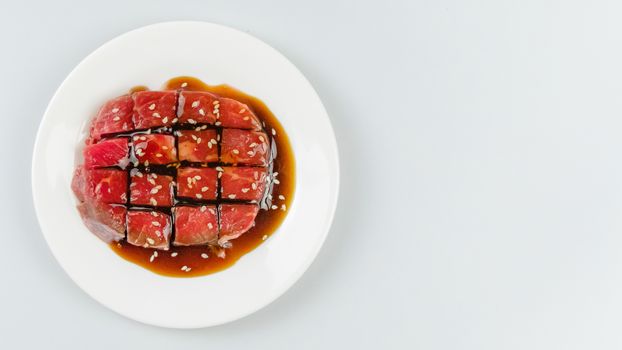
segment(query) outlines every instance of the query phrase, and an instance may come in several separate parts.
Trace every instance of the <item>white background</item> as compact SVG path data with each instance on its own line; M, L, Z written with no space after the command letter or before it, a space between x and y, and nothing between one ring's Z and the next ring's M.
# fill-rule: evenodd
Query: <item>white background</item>
M38 3L3 1L0 5L0 118L4 132L0 142L2 196L0 202L5 248L0 255L0 343L2 348L132 349L333 349L619 349L622 345L622 45L622 4L618 1L339 1L313 1L295 4L291 1L176 1L164 0L75 2L57 0ZM36 129L48 101L62 80L83 57L114 36L149 23L183 19L212 21L247 31L283 52L305 74L317 90L332 119L340 149L342 173L340 200L333 228L317 260L293 288L270 306L235 323L205 330L177 331L142 325L111 312L90 299L69 280L47 249L34 215L30 187L30 160Z

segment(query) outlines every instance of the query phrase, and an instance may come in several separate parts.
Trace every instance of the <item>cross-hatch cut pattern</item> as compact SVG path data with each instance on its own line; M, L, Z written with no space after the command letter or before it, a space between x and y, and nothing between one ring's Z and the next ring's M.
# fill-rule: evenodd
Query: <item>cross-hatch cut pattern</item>
M84 165L76 170L72 187L81 203L78 207L87 226L97 235L107 240L127 239L129 244L159 249L169 249L170 245L218 245L224 247L252 227L260 206L267 210L270 206L270 194L273 183L272 169L273 151L270 142L274 142L262 127L262 123L248 106L238 101L206 92L184 91L142 91L116 98L106 103L92 122L89 137L84 152Z

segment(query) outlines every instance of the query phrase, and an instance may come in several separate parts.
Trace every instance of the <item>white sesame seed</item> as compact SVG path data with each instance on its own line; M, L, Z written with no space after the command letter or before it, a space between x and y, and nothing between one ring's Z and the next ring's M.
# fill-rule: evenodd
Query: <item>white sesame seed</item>
M279 175L279 172L274 172L273 175L273 177L275 177Z
M221 167L219 166L218 165L215 169L218 171L222 172L223 171L225 170Z
M247 121L251 118L247 116L242 119L245 121Z
M253 182L251 185L252 189L255 190L257 189L257 184Z
M243 108L239 111L239 114L241 114L245 112L246 110L247 109Z
M153 104L149 105L149 110L154 110L156 106L155 103L151 103Z
M220 121L216 121L214 124L217 126L221 125L222 123Z
M217 141L214 139L210 139L210 141L209 142L215 145L217 144Z
M257 146L257 143L254 142L250 144L249 147L253 147Z
M186 272L190 272L191 270L191 269L189 266L186 270Z
M200 209L201 212L205 212L207 209L207 207L205 206L201 206Z
M153 254L151 257L150 255L150 260L149 258L150 263L154 261L155 257Z
M200 102L201 101L196 100L198 101L194 101L191 106L193 108L195 108L199 106Z
M153 206L157 206L158 203L157 202L154 198L150 198L150 202Z
M121 118L117 116L113 118L113 121L119 121L120 119Z
M279 208L275 205L273 205L272 204L271 209L275 210Z
M276 131L273 127L272 129L272 135L275 136L276 135Z
M182 272L183 271L187 271L188 267L185 265L181 267Z
M196 141L198 145L199 144L201 143L201 139L199 136Z
M137 136L133 136L133 140L135 141L139 140L139 137Z
M160 118L161 117L159 113L157 112L155 112L151 115L156 118Z
M278 184L276 185L280 184L280 181L278 179L275 179L273 180L274 184Z
M152 194L157 194L159 190L156 188L152 188L150 192Z
M151 184L155 186L156 184L155 180L152 178L148 178L147 181Z
M203 259L207 259L209 257L206 253L202 253L201 256Z
M188 83L187 85L187 82L183 82L181 85L182 89L183 87L187 87Z
M164 150L168 150L170 148L167 146L162 146L163 151Z
M171 255L171 257L175 257L179 254L176 252L172 252Z
M285 200L285 197L283 195L279 195L278 198L281 200Z
M162 226L161 225L158 221L152 221L152 225L158 227Z
M151 215L155 217L157 217L158 216L157 212L153 211L151 211Z
M247 155L252 156L255 154L253 151L247 151Z
M203 116L205 116L205 112L202 108L200 109L199 110L199 114Z
M239 151L237 149L233 149L232 152L234 154L239 154Z
M193 134L191 134L191 138L196 141L197 140L197 136Z
M156 157L159 157L157 158L164 156L160 153L158 153L157 152Z
M213 229L213 224L212 223L208 223L208 227L209 229Z
M216 213L214 209L210 208L208 209L211 214L215 215Z
M218 100L214 100L213 103L213 105L219 105L219 101Z
M196 180L201 180L201 176L199 175L195 175L194 178Z
M155 244L155 240L152 240L154 239L148 237L147 239L146 239L148 243L152 245Z
M213 147L212 143L207 142L209 143L207 143L209 149L211 149Z
M177 123L178 122L178 118L173 118L172 121L172 123Z
M204 192L205 192L209 189L206 185L205 187L202 187L201 191Z
M237 198L236 197L236 195L235 194L232 194L228 195L228 198L233 199Z
M146 141L147 140L146 136L141 136L140 139L142 141Z
M258 136L259 141L264 142L264 137L260 135L259 138Z
M218 173L217 177L220 178L221 178L223 173L222 172L218 172Z
M217 141L220 141L221 138L219 133L217 136Z
M201 199L202 198L202 194L198 193L196 195L197 198Z
M264 235L262 238L263 242L264 241L268 238L268 235Z
M164 117L162 120L163 123L167 123L168 121L168 117Z
M281 210L285 211L286 209L286 205L284 204L281 205Z
M247 188L242 188L241 191L242 193L246 193L251 189Z
M196 124L196 121L192 119L188 119L188 122L191 124Z
M116 107L112 109L112 113L117 113L119 110L119 108L116 108Z
M155 257L158 257L158 252L156 251L154 251L153 254Z

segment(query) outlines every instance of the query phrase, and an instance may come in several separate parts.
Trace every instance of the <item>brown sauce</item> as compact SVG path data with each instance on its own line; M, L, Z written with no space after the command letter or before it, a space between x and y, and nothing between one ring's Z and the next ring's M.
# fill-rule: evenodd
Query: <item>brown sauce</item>
M150 261L155 250L131 245L124 240L110 244L113 251L123 258L158 274L173 277L193 277L205 275L220 271L231 266L243 256L251 251L268 239L278 228L286 216L293 199L295 184L295 166L293 153L287 134L277 119L265 104L257 98L246 94L228 85L208 85L196 78L182 76L170 80L165 84L164 89L169 90L208 91L224 97L232 98L248 105L265 125L264 130L273 138L277 151L273 161L273 172L278 172L279 184L274 185L272 195L272 204L276 205L278 209L260 210L255 221L255 226L238 238L231 241L232 247L225 250L225 258L220 258L207 246L195 246L177 247L172 245L168 251L158 251L158 257ZM138 86L131 89L130 92L146 90L145 86ZM190 267L191 271L182 271L183 266ZM284 201L279 197L284 196ZM281 209L285 204L285 210ZM208 257L204 259L206 253Z

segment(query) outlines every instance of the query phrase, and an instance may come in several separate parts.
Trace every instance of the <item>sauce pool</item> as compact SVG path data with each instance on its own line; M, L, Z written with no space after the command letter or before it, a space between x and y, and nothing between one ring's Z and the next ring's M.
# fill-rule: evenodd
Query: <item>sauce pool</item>
M196 78L183 76L169 80L164 86L165 90L207 91L223 97L232 98L248 105L263 123L265 132L273 139L273 145L276 144L276 155L273 160L273 172L278 172L279 183L274 185L272 193L272 203L277 209L260 210L255 220L255 226L238 238L231 241L233 247L225 249L225 258L220 258L207 246L172 246L168 251L158 250L156 258L150 259L156 250L132 245L123 240L109 244L113 251L123 258L158 274L173 277L194 277L214 273L225 269L231 266L243 256L253 250L269 238L278 228L286 216L293 199L295 184L295 165L293 153L288 137L278 120L265 104L257 98L249 95L227 85L208 85ZM131 88L130 92L147 90L143 85ZM184 266L190 267L190 271L180 270Z

